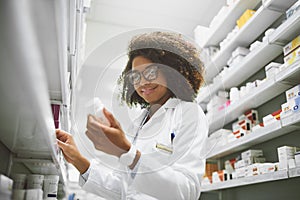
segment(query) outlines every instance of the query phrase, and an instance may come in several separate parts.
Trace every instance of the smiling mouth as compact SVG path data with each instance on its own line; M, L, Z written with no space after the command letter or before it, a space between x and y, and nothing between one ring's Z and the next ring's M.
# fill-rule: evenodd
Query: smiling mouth
M141 91L144 95L148 95L152 93L158 86L156 86L152 88L145 88L141 89Z

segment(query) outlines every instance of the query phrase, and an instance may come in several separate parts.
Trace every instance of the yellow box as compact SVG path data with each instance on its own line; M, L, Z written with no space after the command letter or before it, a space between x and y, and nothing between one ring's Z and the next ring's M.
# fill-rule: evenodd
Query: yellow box
M254 15L255 11L253 10L247 9L236 22L237 26L241 29L252 16Z
M286 45L283 47L284 56L286 56L287 55L299 46L300 46L300 35L299 35Z
M287 66L289 66L296 62L296 61L300 60L300 46L292 52L286 56L284 58L284 64L285 62Z

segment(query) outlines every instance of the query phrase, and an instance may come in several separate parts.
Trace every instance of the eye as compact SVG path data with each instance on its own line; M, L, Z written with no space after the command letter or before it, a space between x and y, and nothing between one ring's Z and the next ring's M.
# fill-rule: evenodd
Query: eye
M139 83L141 78L141 77L140 73L136 71L131 71L133 72L130 72L127 76L130 83L134 85Z
M155 80L157 78L158 72L158 67L156 66L151 66L147 67L143 73L144 77L148 80L151 81L151 80Z

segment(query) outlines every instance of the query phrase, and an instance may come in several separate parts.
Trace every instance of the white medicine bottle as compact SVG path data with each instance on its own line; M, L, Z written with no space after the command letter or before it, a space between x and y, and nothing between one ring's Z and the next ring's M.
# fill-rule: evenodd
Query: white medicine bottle
M100 118L101 122L105 125L110 126L110 122L108 120L105 116L103 112L104 105L101 100L97 97L96 96L93 100L93 108L95 112L96 117Z

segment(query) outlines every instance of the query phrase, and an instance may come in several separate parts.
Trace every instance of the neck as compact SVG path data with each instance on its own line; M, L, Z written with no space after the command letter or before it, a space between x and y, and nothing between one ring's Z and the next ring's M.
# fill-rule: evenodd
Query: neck
M149 116L150 119L154 114L161 106L167 102L167 101L171 96L168 91L162 98L157 101L153 103L150 103Z

